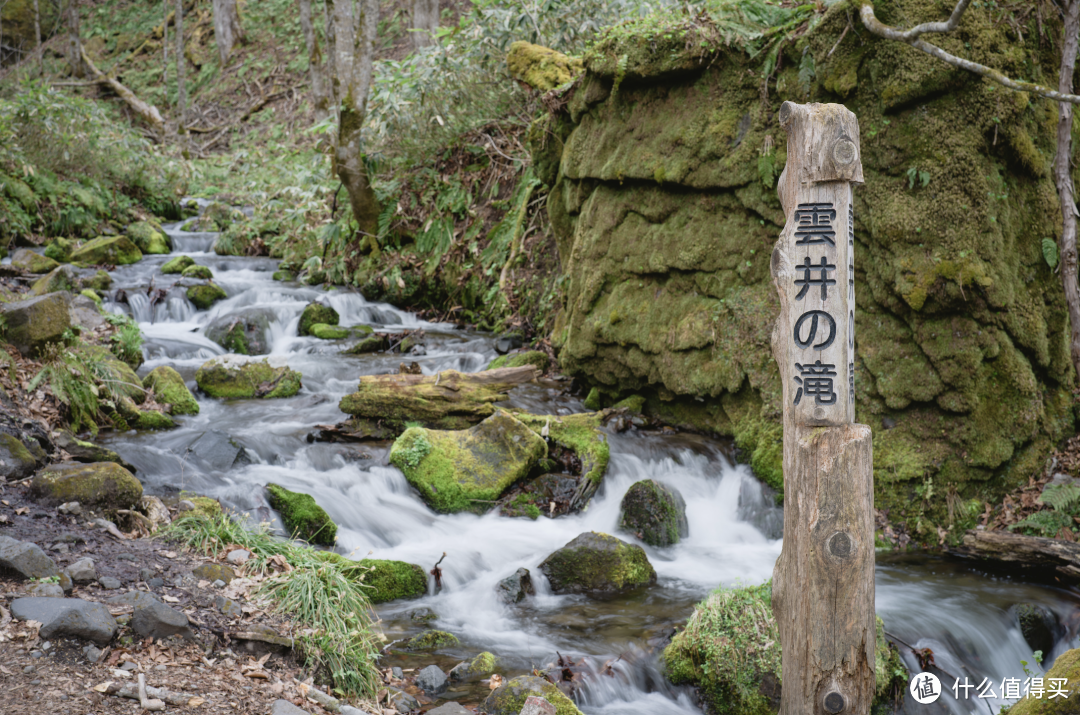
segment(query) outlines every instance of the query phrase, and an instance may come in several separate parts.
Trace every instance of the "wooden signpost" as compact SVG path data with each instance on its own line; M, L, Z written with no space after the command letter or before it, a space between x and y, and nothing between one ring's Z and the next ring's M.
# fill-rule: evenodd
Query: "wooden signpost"
M774 569L773 608L781 639L783 684L780 715L867 715L874 693L874 659L875 637L872 444L869 426L854 424L854 254L852 183L863 183L857 117L840 104L782 104L779 120L788 137L787 161L777 189L787 221L772 254L771 269L782 308L772 336L772 349L783 379L785 515L783 549Z

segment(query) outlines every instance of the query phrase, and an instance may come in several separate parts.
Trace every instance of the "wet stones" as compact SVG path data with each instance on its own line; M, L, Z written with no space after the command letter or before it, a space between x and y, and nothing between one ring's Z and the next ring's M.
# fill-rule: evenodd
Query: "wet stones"
M142 383L144 388L152 391L157 402L168 405L171 415L199 414L199 405L178 372L170 366L163 365L154 369L143 378Z
M45 274L59 267L60 263L52 258L35 252L28 249L18 249L12 256L11 261L12 265L28 273L35 274Z
M188 287L186 291L186 295L189 301L197 308L201 310L209 309L213 304L228 297L226 291L218 285L213 283L207 283Z
M312 328L316 325L335 326L339 325L340 317L336 310L331 307L315 302L306 306L301 315L298 327L298 334L301 336L313 335Z
M470 682L486 678L496 671L498 660L491 652L482 652L469 661L461 663L452 668L448 675L450 680L456 682Z
M228 434L215 430L203 433L187 446L186 452L193 455L213 469L219 471L223 471L248 464L252 461L244 447Z
M160 226L156 226L146 221L138 221L127 226L125 236L145 254L168 254L172 249L171 243L168 236L161 230Z
M43 624L39 632L40 638L47 639L59 636L72 636L86 639L103 646L110 642L117 632L118 625L106 606L72 598L49 598L31 597L16 599L11 603L11 615L18 620L33 620Z
M417 675L415 679L415 685L424 691L424 693L430 697L436 697L445 691L448 685L448 680L442 669L435 665L429 665L421 670Z
M1056 633L1062 630L1054 613L1045 607L1037 604L1023 603L1015 606L1014 610L1022 635L1033 651L1041 651L1045 654L1051 653L1056 640Z
M578 593L599 599L610 598L640 587L655 584L657 576L644 551L640 546L630 544L610 535L596 532L588 532L580 535L560 549L552 553L538 567L547 577L554 592L558 594Z
M524 703L532 696L541 698L554 706L559 715L582 715L576 705L553 684L540 677L529 675L514 678L504 683L492 692L485 700L481 709L489 715L519 715Z
M188 267L195 265L194 259L186 255L182 255L171 259L162 265L161 272L166 275L173 274L181 274Z
M531 578L530 571L526 568L519 568L513 575L499 582L497 589L498 595L503 602L511 605L518 603L528 596L535 595L535 589Z
M460 641L457 637L450 633L438 630L426 630L406 642L404 649L410 651L431 651L450 646L458 645Z
M135 263L143 259L142 251L129 238L122 236L104 236L95 239L74 250L69 256L72 263L88 266L97 265L125 265Z
M59 572L54 562L44 552L40 547L33 543L18 541L6 536L0 536L0 569L13 571L27 579L42 579L57 576Z
M214 358L203 364L196 374L196 381L200 389L212 397L227 399L263 398L268 399L293 396L299 392L301 385L301 374L289 368L287 364L275 359L256 360L237 355L227 355Z
M233 353L241 355L263 355L269 353L270 347L267 336L270 324L277 319L275 314L267 309L256 308L221 317L210 323L204 331L206 337Z
M685 502L678 491L652 480L643 480L632 485L621 501L621 511L620 528L635 535L644 542L653 546L669 546L677 543L689 534Z

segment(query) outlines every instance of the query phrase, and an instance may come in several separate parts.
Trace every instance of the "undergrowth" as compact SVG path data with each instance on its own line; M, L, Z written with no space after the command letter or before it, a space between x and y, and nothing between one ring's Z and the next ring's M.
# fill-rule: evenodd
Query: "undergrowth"
M164 537L181 542L194 550L210 556L218 555L232 544L252 552L245 567L247 573L265 576L256 593L304 627L300 642L308 663L316 669L325 669L337 690L346 695L367 698L375 697L380 681L376 663L381 637L362 581L370 569L336 555L273 536L265 523L251 530L233 515L222 514L212 517L197 515L177 519L162 532Z
M64 406L68 425L74 433L86 428L96 434L98 425L107 421L106 412L114 412L118 401L123 397L125 391L134 388L143 389L139 386L128 385L117 361L101 359L101 354L92 347L76 340L70 345L54 343L47 345L41 357L42 367L27 385L26 392L31 393L40 386L47 386L52 395Z
M144 340L142 333L137 323L131 318L125 314L107 313L104 318L118 330L110 338L111 351L119 358L130 365L136 367L143 362L142 347Z

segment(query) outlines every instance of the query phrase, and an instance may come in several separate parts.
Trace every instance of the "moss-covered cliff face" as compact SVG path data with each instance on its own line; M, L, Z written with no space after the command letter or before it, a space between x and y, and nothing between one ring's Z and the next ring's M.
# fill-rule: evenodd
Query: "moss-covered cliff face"
M774 188L786 159L786 139L775 118L782 100L842 102L859 116L866 184L856 190L857 416L874 429L877 505L942 523L955 496L989 498L1027 477L1050 445L1073 428L1072 387L1062 286L1042 256L1042 241L1060 234L1060 211L1050 173L1057 108L1050 102L1012 92L945 65L905 45L872 38L859 24L855 4L835 4L815 28L787 47L765 95L761 59L724 45L708 23L654 17L613 28L585 57L586 71L568 94L565 109L533 126L535 165L550 189L549 210L558 238L568 298L553 335L564 369L588 379L612 400L635 391L649 396L648 407L674 423L733 436L761 478L781 488L780 379L768 342L779 307L767 263L784 219ZM1034 25L1022 37L984 9L969 9L957 33L935 38L946 49L1020 77L1055 83L1057 59ZM946 17L952 6L926 0L877 2L881 20L902 26Z

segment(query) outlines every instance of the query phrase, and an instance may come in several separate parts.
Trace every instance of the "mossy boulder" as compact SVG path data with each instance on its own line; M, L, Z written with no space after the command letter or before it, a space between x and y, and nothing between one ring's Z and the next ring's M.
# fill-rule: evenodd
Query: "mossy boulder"
M172 251L171 243L168 237L160 228L146 221L140 221L129 225L125 231L126 236L145 254L168 254Z
M153 392L155 400L159 403L169 405L170 414L175 415L189 414L194 415L199 413L199 404L187 387L181 375L173 368L165 364L154 369L143 378L142 383L143 387Z
M201 310L209 309L215 303L228 297L224 289L213 283L207 283L189 287L186 292L187 297L195 307Z
M390 462L402 470L410 484L417 488L426 503L438 512L486 511L508 486L527 476L534 464L547 455L547 446L543 439L521 422L507 412L500 411L468 430L441 431L417 427L408 428L395 442L389 456Z
M527 365L532 365L540 369L541 371L546 372L550 364L550 358L546 353L539 351L527 351L519 353L500 356L495 359L488 365L487 369L496 369L506 367L519 367Z
M643 480L633 484L623 497L621 507L620 529L633 534L644 542L653 546L669 546L677 543L689 534L685 500L676 490L652 480Z
M1073 715L1077 710L1076 702L1080 697L1080 649L1073 649L1060 654L1044 677L1044 683L1049 683L1049 679L1066 679L1065 691L1066 697L1058 696L1050 700L1045 692L1041 699L1028 694L1007 711L1008 715Z
M113 462L83 463L64 462L48 466L37 474L30 483L30 491L36 497L50 504L55 504L76 501L86 508L104 511L133 508L143 496L143 486L128 470Z
M409 639L404 645L404 649L410 651L431 651L460 644L460 640L454 635L445 631L435 630L427 630Z
M205 563L196 567L192 570L192 574L198 579L212 582L220 580L227 584L237 577L232 568L225 564ZM195 513L193 512L182 512L181 517Z
M596 532L587 532L580 535L547 557L538 567L547 577L555 594L578 593L600 599L613 597L640 587L655 584L657 576L644 551L640 546L630 544L610 535Z
M548 48L523 41L516 41L511 45L507 58L507 66L511 76L537 90L547 92L572 80L583 72L584 68L581 58L573 58Z
M213 518L221 515L223 510L219 501L210 497L186 495L182 493L181 496L192 503L195 509L190 512L192 515Z
M268 335L270 324L278 319L275 313L269 309L256 308L237 313L233 313L215 320L204 329L204 336L223 347L231 353L255 356L270 353Z
M717 590L696 607L685 627L678 632L664 651L663 658L667 676L674 684L692 684L699 688L703 699L717 715L774 715L778 709L781 695L781 647L771 604L771 581L759 586ZM875 639L875 705L889 701L898 680L907 683L906 672L897 652L885 639L883 622L877 617Z
M209 280L213 278L213 273L209 267L201 265L191 265L182 270L181 274L183 278Z
M75 292L80 289L80 282L74 269L67 265L60 265L33 283L29 292L31 295L40 296L57 292Z
M539 435L544 435L558 445L573 452L581 462L581 476L592 483L590 494L598 487L602 480L610 460L610 447L606 434L602 429L603 415L583 413L568 415L537 415L515 411L515 417Z
M0 432L0 484L4 480L18 480L30 476L34 471L37 465L37 460L21 440L11 434Z
M196 264L194 259L186 255L181 255L173 258L164 263L161 268L161 272L166 275L171 274L182 274L185 269Z
M309 334L317 338L325 340L338 340L346 338L351 334L350 329L342 327L329 325L321 323L318 323L311 326L309 330Z
M16 250L12 257L11 261L12 265L28 273L35 274L43 274L48 273L59 267L60 263L51 258L26 248Z
M290 282L295 280L295 275L290 271L282 269L275 271L272 275L273 280L281 282Z
M70 253L70 262L86 266L99 265L125 265L135 263L143 259L142 251L131 240L124 236L102 236L86 243Z
M542 697L555 707L556 715L583 715L575 705L559 688L547 680L532 675L514 677L491 692L481 705L481 711L489 715L519 715L530 696Z
M372 559L363 559L359 563L370 570L364 576L364 584L372 588L365 592L371 602L376 604L403 598L417 598L426 594L428 586L427 576L423 568L418 565L400 561Z
M0 310L5 322L5 341L17 347L23 355L38 355L47 344L61 342L66 331L70 328L72 323L71 306L71 295L65 292L57 292L23 300L10 302L0 305Z
M43 255L60 263L69 262L71 253L77 245L77 241L70 239L61 237L57 237L47 244Z
M495 672L499 666L499 659L491 653L486 651L477 655L470 660L459 664L449 671L448 676L451 681L458 682L470 682L488 677Z
M337 326L339 322L340 318L336 310L329 306L324 305L320 303L311 303L306 306L301 315L298 327L298 335L303 336L312 335L312 327L318 324L329 326Z
M301 375L284 364L273 364L267 359L255 360L236 355L226 355L214 358L204 363L196 373L196 381L200 389L212 397L227 399L262 398L281 398L294 396L301 388Z
M347 354L364 354L383 351L389 348L389 340L386 335L377 333L372 333L361 339L355 344L344 352Z
M291 491L272 483L266 486L268 498L271 507L278 511L286 528L292 537L303 539L314 544L333 546L336 542L337 526L317 503L311 495Z
M135 468L126 462L115 452L99 445L79 439L67 430L59 430L52 435L54 443L57 447L68 453L72 460L85 463L112 462L118 464L134 474L136 473Z
M108 290L112 284L112 278L105 270L97 270L93 276L78 278L78 287L82 289L89 289L103 292Z
M95 291L91 289L85 289L80 291L79 295L87 298L94 302L98 307L100 309L102 305L102 299L100 295Z
M157 410L140 410L134 422L130 426L140 430L155 430L170 429L176 427L176 422L169 415Z
M200 217L203 221L211 222L217 227L216 230L223 231L228 229L236 222L246 221L247 217L243 212L227 204L220 202L214 202L205 207Z
M83 345L79 348L89 362L95 362L108 368L112 378L110 388L114 393L128 398L136 404L142 404L146 400L147 392L142 386L142 382L130 365L121 360L103 346L91 345Z

